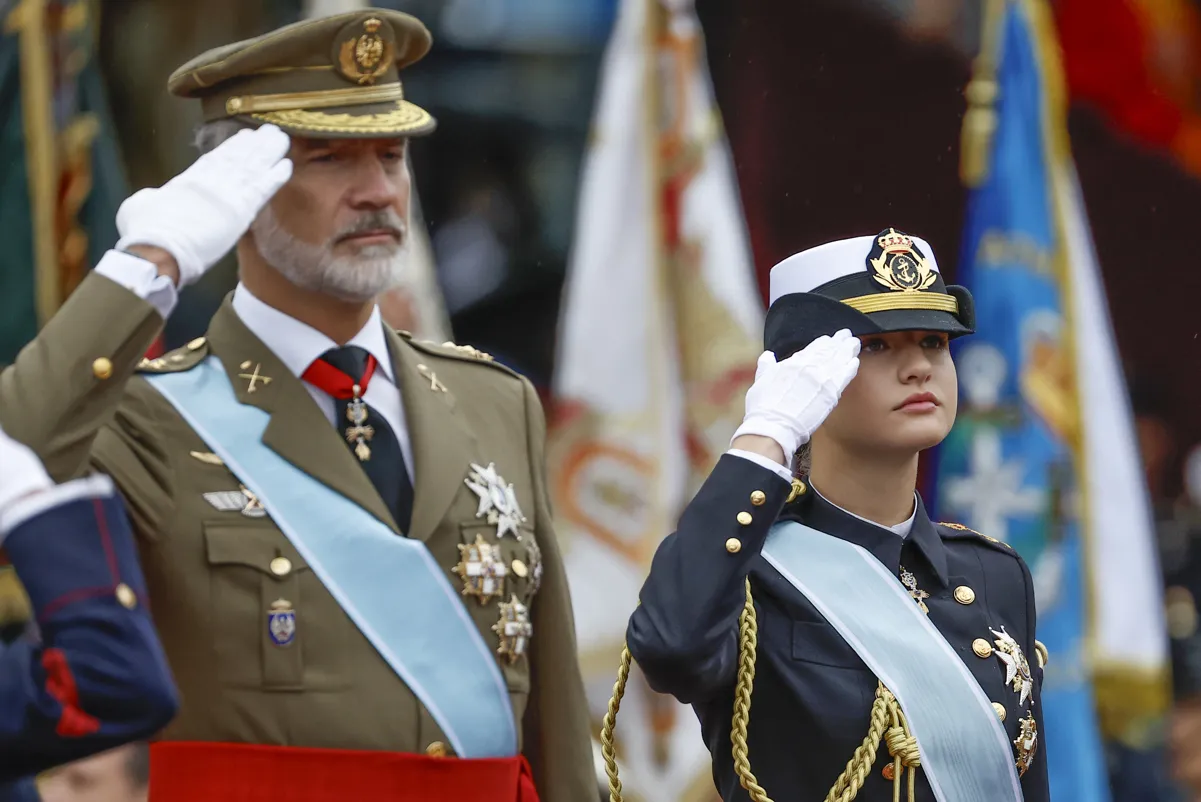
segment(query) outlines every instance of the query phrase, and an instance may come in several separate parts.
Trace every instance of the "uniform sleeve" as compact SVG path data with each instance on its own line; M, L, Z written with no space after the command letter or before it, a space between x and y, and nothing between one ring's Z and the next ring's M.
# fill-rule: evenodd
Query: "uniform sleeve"
M0 373L0 418L6 431L35 451L53 479L61 482L85 474L93 442L101 426L110 421L139 362L162 328L163 319L154 306L128 289L93 270L36 337L19 354L12 365Z
M178 704L177 693L147 608L145 588L128 523L117 496L75 499L18 523L5 541L6 551L30 597L42 637L41 645L23 641L0 653L0 784L155 734L173 718Z
M744 583L752 561L758 556L770 529L785 504L792 485L774 472L740 456L725 454L683 513L676 532L665 538L656 553L627 630L627 645L654 691L671 694L687 705L702 701L733 683L737 667L737 621L745 601Z
M1037 621L1037 613L1033 581L1028 567L1023 559L1015 554L1020 565L1024 580L1027 628L1025 641L1022 645L1028 660L1034 680L1034 686L1031 704L1039 735L1038 750L1031 766L1021 778L1024 799L1028 802L1050 802L1050 795L1048 769L1048 757L1046 749L1046 721L1041 700L1041 692L1044 671L1038 665L1035 645Z
M523 725L524 752L530 763L539 795L542 802L573 802L596 799L598 788L591 745L590 721L582 676L579 667L572 606L565 572L552 522L546 475L545 443L546 427L542 408L532 384L523 379L529 442L530 461L533 466L536 502L535 535L541 549L543 572L540 588L532 604L531 620L534 630L529 656L531 691Z

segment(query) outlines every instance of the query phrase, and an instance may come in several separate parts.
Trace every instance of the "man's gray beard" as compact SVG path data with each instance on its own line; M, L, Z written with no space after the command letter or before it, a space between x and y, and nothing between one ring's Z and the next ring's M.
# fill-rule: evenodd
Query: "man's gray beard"
M407 226L392 209L366 215L355 225L334 235L324 245L314 245L300 240L283 228L268 204L263 208L250 227L260 254L269 265L298 287L332 296L344 301L359 303L368 301L401 282L408 246ZM333 244L342 236L355 230L365 230L389 226L402 232L401 244L361 246L354 255L338 256L333 253Z

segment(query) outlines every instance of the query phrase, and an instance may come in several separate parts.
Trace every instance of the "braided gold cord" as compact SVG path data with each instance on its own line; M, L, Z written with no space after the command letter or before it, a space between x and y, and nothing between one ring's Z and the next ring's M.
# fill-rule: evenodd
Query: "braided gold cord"
M743 788L747 790L752 802L771 802L764 789L760 786L751 770L746 740L754 678L757 647L757 618L748 577L745 581L745 603L739 621L739 657L731 737L734 766Z
M825 798L825 802L851 802L857 795L871 770L888 722L888 705L884 695L888 691L879 683L870 713L870 723L868 732Z
M877 692L885 701L891 723L886 734L886 740L890 754L894 759L893 796L894 802L900 802L901 779L905 769L909 767L908 778L908 802L915 802L915 781L917 769L920 765L920 755L916 739L910 734L904 714L894 695L880 682Z
M921 761L916 739L910 734L904 714L896 698L882 683L878 685L871 710L868 732L823 802L852 802L857 796L872 769L882 741L886 743L893 760L893 800L899 802L903 775L908 767L908 802L914 802L916 773ZM757 619L749 578L745 582L745 602L739 620L739 657L731 731L732 753L735 770L753 802L773 802L758 782L750 767L747 739L757 648ZM600 735L603 757L609 782L609 802L623 802L613 739L616 719L627 684L632 658L628 648L623 648L619 669Z
M623 648L618 672L612 696L603 720L600 736L603 757L609 782L609 802L623 802L622 793L622 786L619 778L613 739L616 718L627 684L632 658L628 648Z

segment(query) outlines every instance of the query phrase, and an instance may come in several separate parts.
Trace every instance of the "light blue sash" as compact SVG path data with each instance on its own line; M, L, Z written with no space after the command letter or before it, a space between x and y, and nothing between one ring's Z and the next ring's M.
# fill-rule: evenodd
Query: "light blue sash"
M248 489L255 493L269 514L356 625L423 704L446 735L456 754L465 758L508 757L516 755L517 739L509 692L494 657L451 583L423 543L399 536L363 508L301 471L260 442L270 416L264 411L237 401L222 364L212 355L189 371L148 376L149 383L162 394Z
M775 524L762 551L764 558L814 605L899 701L919 748L921 767L938 802L1020 802L1023 798L1012 747L992 705L963 662L898 581L872 554L858 546L790 520Z

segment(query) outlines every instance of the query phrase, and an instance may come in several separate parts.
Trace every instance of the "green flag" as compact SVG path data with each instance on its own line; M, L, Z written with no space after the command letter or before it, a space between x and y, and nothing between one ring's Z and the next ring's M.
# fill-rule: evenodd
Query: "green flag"
M11 360L116 239L115 212L128 190L107 106L95 50L100 3L93 0L0 0L0 209L0 330L0 365Z

